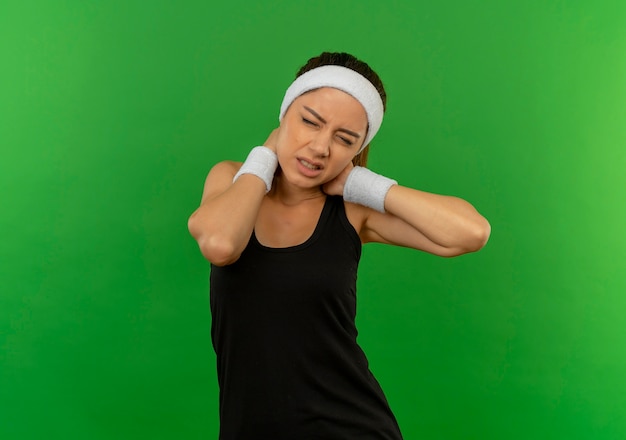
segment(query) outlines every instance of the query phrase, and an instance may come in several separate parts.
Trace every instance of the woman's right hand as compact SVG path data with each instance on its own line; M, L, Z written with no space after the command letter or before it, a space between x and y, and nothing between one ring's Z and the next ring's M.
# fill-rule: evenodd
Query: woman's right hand
M263 145L271 150L275 153L276 153L280 129L280 126L272 131L267 139L264 143Z

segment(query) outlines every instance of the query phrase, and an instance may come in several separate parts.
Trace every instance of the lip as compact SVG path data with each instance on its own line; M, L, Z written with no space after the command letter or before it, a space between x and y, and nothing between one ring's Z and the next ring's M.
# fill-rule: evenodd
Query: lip
M319 162L311 160L305 157L297 157L296 160L298 169L300 173L308 177L316 177L321 174L324 168L323 164ZM301 160L305 161L311 164L320 167L314 170L307 167L301 163Z

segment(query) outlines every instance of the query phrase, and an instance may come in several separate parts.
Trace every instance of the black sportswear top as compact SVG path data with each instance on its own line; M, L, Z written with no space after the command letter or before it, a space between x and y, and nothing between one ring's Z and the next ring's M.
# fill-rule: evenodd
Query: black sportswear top
M357 343L357 330L355 326L357 268L361 253L361 243L358 235L347 219L342 197L328 197L312 236L300 245L284 248L271 248L261 245L253 234L241 257L233 264L223 267L211 266L211 285L212 338L217 357L217 369L220 392L220 440L278 440L401 439L399 428L379 385L369 369L367 359Z

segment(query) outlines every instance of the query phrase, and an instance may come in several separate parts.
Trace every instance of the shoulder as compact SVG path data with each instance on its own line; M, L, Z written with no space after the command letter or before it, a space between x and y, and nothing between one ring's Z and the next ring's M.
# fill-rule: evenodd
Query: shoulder
M345 210L346 216L348 220L364 243L368 241L364 234L364 227L368 218L373 211L371 209L361 205L349 202L344 201L343 202Z
M216 164L211 168L207 177L214 176L230 175L233 178L242 165L242 162L239 162L227 160L228 161L223 161Z
M214 165L209 172L205 180L202 201L226 190L231 185L235 175L242 165L242 162L228 161L223 161Z
M344 201L344 204L347 218L356 231L362 243L380 243L393 244L385 238L391 232L395 233L402 232L405 226L403 221L396 217L387 213L382 213L365 206Z
M206 183L216 183L225 181L232 184L232 179L241 167L243 162L227 161L223 161L214 165L209 172L206 178Z

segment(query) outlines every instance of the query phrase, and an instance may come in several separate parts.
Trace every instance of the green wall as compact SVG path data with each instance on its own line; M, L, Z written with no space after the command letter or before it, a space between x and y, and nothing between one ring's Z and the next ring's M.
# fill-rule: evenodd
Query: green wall
M5 0L0 3L0 439L194 439L217 438L217 391L208 306L208 267L186 229L187 217L198 204L204 177L214 162L242 158L253 145L261 143L276 124L281 97L300 64L323 50L345 50L367 60L385 81L389 96L388 115L371 153L370 167L411 187L468 198L490 221L494 232L483 252L447 260L405 249L366 245L359 275L359 338L398 418L406 439L626 439L626 199L626 1L423 1L407 0L223 2Z

